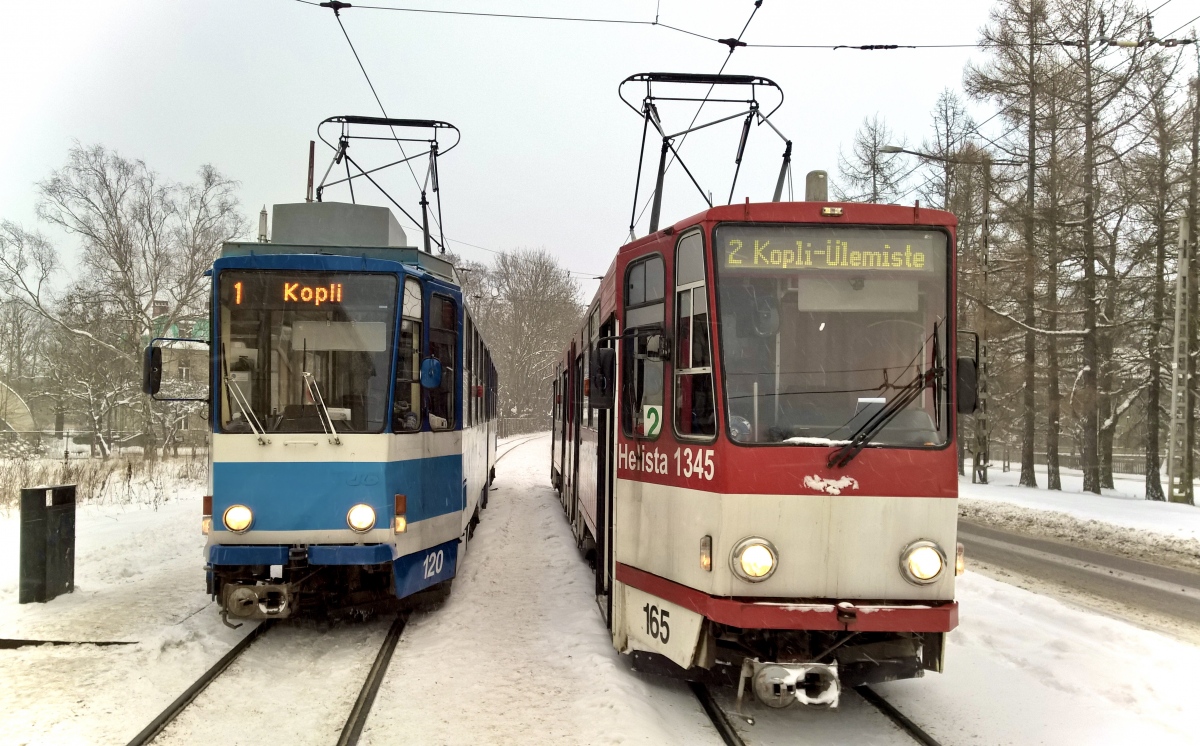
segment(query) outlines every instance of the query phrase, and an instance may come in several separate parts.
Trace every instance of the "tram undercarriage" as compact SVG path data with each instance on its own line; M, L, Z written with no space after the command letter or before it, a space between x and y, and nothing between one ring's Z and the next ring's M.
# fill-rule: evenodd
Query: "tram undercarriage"
M842 689L896 680L922 677L926 669L941 672L945 633L865 632L743 629L706 621L697 649L695 665L684 669L665 655L639 650L630 652L631 667L643 672L707 684L737 687L739 701L749 689L758 700L771 707L781 708L796 704L821 707L836 707Z
M219 601L222 615L227 624L249 620L276 619L300 616L315 618L353 618L360 619L410 608L422 608L439 604L449 596L451 581L445 581L401 599L396 598L393 566L391 562L372 565L320 566L284 565L280 577L273 577L271 566L223 566L209 571L208 592Z

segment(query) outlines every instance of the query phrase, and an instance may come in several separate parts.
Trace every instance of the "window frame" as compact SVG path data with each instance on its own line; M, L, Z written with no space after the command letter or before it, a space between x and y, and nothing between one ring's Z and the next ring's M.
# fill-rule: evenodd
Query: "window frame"
M956 338L959 326L957 317L953 280L958 269L957 253L959 244L956 232L943 225L892 223L838 223L840 227L940 232L946 240L946 270L944 280L947 320L946 340ZM815 445L740 441L733 437L728 415L724 345L723 340L718 340L717 352L722 381L718 391L717 406L724 412L722 433L726 441L737 447L750 448L810 448L825 447ZM960 415L955 405L956 383L954 376L947 375L944 407L947 414L947 437L945 443L933 446L911 446L869 443L865 448L924 451L940 451L957 446L958 440L955 434ZM726 220L711 225L705 236L716 246L716 231L725 226L777 225L777 222ZM721 312L721 272L714 271L712 277L712 305L710 310L719 320ZM784 224L825 229L829 224L802 221L784 222ZM944 354L949 365L955 356L953 343L948 343ZM714 249L714 270L717 265Z
M626 410L625 394L634 374L638 336L626 336L632 331L657 327L665 336L667 331L668 292L665 257L661 251L655 250L631 260L624 271L621 313L622 331L618 354L621 360L619 376L620 388L617 393L620 413ZM662 298L633 304L628 303L629 276L637 267L652 263L655 259L663 266L663 281ZM662 319L656 323L633 327L628 324L629 311L660 305L662 306ZM660 425L657 435L649 436L634 432L633 417L638 413L630 410L629 417L630 428L626 428L625 416L618 416L620 433L630 440L657 442L665 429ZM667 362L660 359L658 363L662 366L662 406L666 418L667 400ZM632 345L633 352L627 355L624 345Z
M711 286L707 249L709 245L702 226L696 225L681 231L675 244L674 271L677 280L673 285L672 325L671 390L671 411L672 433L677 440L695 443L714 443L722 429L719 424L720 403L717 396L714 335L713 322L715 307L708 291ZM685 375L695 376L709 374L713 412L713 433L706 435L682 434L679 429L679 411L677 400L679 377ZM680 368L677 353L680 320L679 311L683 292L687 292L692 303L692 312L688 316L691 327L689 334L689 349L694 342L694 315L695 304L692 296L696 290L700 290L704 297L708 322L707 336L709 365L696 368ZM684 241L694 236L699 236L702 275L700 280L689 282L682 286L677 283L680 266L679 253Z
M406 434L419 433L425 429L425 412L423 390L420 386L420 362L425 356L425 321L426 317L425 306L425 287L418 277L407 275L400 284L399 319L396 329L395 351L393 364L392 387L390 404L391 408L388 432L395 434ZM413 322L415 332L418 336L414 349L417 360L412 372L414 378L404 380L408 385L417 384L417 405L418 427L414 430L396 428L395 411L399 381L401 347L400 343L403 333L405 321ZM404 306L410 283L421 292L421 300L418 306L421 316L417 318L406 315Z
M429 287L426 314L427 339L425 340L427 356L432 356L434 330L433 323L434 318L432 307L435 299L440 298L454 306L454 318L451 329L436 328L437 332L450 332L455 338L450 346L452 371L456 376L460 374L459 353L461 338L459 315L461 304L453 295L434 287ZM455 399L448 408L448 426L435 428L429 417L431 407L425 408L425 416L430 432L445 432L459 430L462 424L458 420L463 419L458 414L461 392L460 380L456 379L448 388L454 395ZM439 395L446 390L440 387L436 390ZM445 375L446 365L443 361L443 380Z

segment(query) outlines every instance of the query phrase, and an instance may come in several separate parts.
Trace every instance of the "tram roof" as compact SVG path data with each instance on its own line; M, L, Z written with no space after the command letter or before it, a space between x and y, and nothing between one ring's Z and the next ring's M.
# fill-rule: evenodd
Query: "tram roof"
M435 276L461 286L453 265L446 260L413 247L336 246L250 242L229 242L223 244L221 258L232 257L276 255L317 255L386 260L420 268Z
M233 257L259 255L319 255L379 259L419 267L435 276L461 286L454 267L449 261L406 245L407 237L388 207L334 202L308 202L273 205L272 242L227 242L222 247L222 257Z
M894 205L865 203L819 202L802 202L737 203L712 207L626 244L620 248L619 253L624 253L701 223L728 222L776 222L824 225L892 225L901 226L922 225L956 227L958 222L954 213L915 205ZM822 208L837 208L841 211L836 215L822 215Z

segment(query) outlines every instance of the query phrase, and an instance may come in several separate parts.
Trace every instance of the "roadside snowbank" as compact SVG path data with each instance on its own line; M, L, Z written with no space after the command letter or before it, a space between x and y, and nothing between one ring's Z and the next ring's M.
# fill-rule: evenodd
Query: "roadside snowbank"
M1016 471L1002 472L992 469L988 485L971 484L969 477L959 477L959 516L966 520L1020 533L1057 539L1152 562L1200 569L1200 508L1188 505L1145 500L1134 487L1143 484L1140 479L1115 479L1118 490L1105 490L1103 495L1082 492L1082 478L1077 474L1063 473L1063 491L1016 486L1020 475ZM1046 485L1043 471L1039 476L1039 484Z

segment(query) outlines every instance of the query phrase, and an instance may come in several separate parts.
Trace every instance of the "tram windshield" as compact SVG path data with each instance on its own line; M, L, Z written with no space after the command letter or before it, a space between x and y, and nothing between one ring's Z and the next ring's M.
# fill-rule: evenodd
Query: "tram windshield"
M331 426L335 432L381 432L385 424L398 278L384 274L367 274L225 270L219 274L219 343L220 421L224 432L324 432Z
M948 437L947 333L948 301L948 241L945 233L926 229L776 225L720 225L715 233L720 319L720 339L730 436L737 442L752 444L834 445L875 429L872 444L915 447L944 445ZM866 424L899 397L913 398L879 429Z

